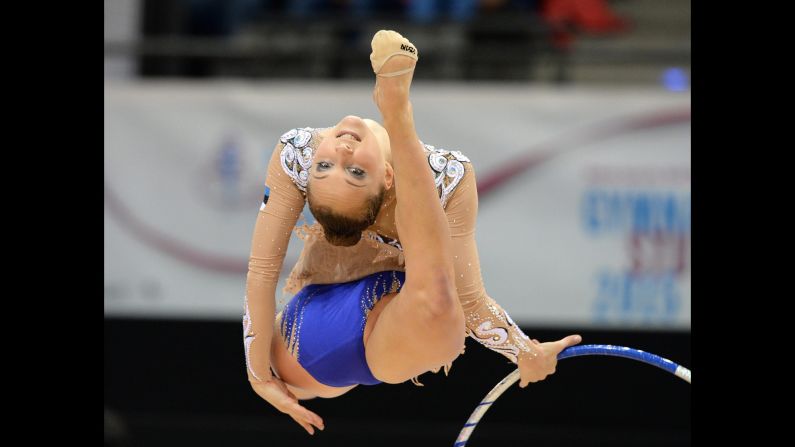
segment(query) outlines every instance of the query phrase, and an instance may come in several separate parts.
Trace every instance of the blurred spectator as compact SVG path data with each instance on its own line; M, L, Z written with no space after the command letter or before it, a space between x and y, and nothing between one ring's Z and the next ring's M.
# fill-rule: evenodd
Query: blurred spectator
M545 21L551 25L554 31L553 40L554 44L561 48L567 48L573 42L574 32L585 32L591 34L605 34L622 32L628 30L628 22L614 13L610 8L605 0L544 0L540 12Z
M443 18L459 22L465 22L470 20L474 17L478 10L480 0L406 0L406 14L409 19L415 22L422 23L427 23L437 21Z
M188 34L200 36L230 36L237 32L241 26L257 17L261 13L271 4L270 0L184 0L188 15Z
M345 15L349 15L354 18L368 18L377 15L382 15L386 13L401 13L402 5L399 0L287 0L285 7L285 12L289 15L295 18L311 18L315 16L319 16L332 14Z
M418 23L427 23L440 20L449 20L457 22L468 22L484 14L508 12L536 12L537 0L405 0L406 15L408 19Z
M512 8L526 10L535 8L536 0L391 0L387 1L381 0L288 0L285 7L285 13L297 18L305 18L332 13L343 14L348 14L356 18L367 18L375 16L391 16L398 19L407 19L417 23L428 23L444 20L459 22L468 22L477 16L479 11L492 12Z
M565 23L573 26L578 30L596 34L618 32L626 30L627 26L626 20L616 15L609 7L605 0L547 0L543 2L541 13L546 20L552 23Z

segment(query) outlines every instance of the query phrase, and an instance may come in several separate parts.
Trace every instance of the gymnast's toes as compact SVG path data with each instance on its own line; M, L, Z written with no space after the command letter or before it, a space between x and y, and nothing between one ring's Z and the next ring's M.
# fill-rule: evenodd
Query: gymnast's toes
M372 51L370 55L371 64L375 73L380 76L396 76L411 71L418 59L418 52L415 46L407 39L395 31L389 30L380 30L374 36L371 43ZM393 57L398 55L407 57L414 60L391 64L382 71L386 63ZM399 70L392 70L397 67Z

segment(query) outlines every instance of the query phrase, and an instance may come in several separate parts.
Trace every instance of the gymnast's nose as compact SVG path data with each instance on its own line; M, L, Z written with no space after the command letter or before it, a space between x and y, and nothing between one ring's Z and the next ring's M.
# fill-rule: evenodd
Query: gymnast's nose
M337 153L344 155L352 155L353 153L353 149L350 144L346 143L341 143L336 146L336 149Z

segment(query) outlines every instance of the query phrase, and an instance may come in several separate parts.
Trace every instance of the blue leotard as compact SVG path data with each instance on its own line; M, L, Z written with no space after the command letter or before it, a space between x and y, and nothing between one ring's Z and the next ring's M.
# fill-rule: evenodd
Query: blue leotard
M329 386L343 387L355 384L374 385L381 382L373 376L366 362L363 334L369 312L384 295L399 291L405 280L405 273L398 271L376 272L361 279L339 284L314 284L306 286L290 300L282 311L279 323L281 334L289 350L308 373L319 382Z

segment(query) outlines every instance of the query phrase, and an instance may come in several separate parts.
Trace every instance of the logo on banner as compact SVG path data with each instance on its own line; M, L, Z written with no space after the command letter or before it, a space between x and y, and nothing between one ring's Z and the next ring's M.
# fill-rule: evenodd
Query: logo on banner
M669 323L675 321L682 312L683 298L682 283L689 279L690 239L691 232L690 219L691 202L688 167L679 170L658 168L654 170L625 168L602 171L603 177L592 176L592 184L584 193L581 213L585 233L592 239L613 239L623 244L624 260L622 268L605 265L596 271L596 289L593 302L594 318L600 322L643 323Z
M258 170L259 166L252 166L253 162L249 160L238 139L232 135L226 135L211 153L211 157L203 165L199 179L199 190L204 200L214 207L225 210L242 210L256 207L264 178Z

